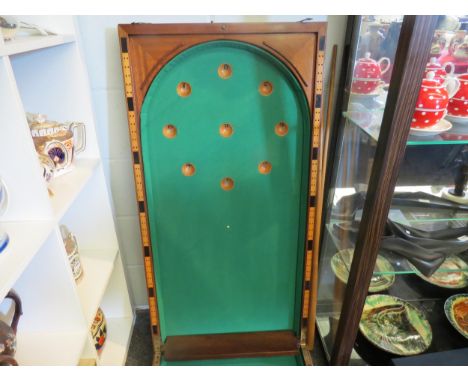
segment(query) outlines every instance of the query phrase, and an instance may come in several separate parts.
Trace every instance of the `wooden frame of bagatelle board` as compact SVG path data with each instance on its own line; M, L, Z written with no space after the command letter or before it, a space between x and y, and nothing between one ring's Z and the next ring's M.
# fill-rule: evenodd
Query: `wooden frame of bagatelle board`
M310 351L313 347L315 332L315 308L317 284L318 242L321 215L316 213L316 202L323 197L317 194L320 168L319 149L321 139L322 97L326 23L257 23L235 24L127 24L118 26L125 93L126 97L136 193L140 224L154 351L154 364L159 364L162 349L159 328L158 306L156 298L156 284L153 270L152 247L158 243L151 243L143 170L140 135L140 112L146 94L153 80L166 63L183 51L200 43L217 40L236 40L254 45L270 53L282 62L296 78L306 97L310 112L311 130L311 153L309 161L309 199L305 208L307 212L303 284L302 289L301 338L291 342L290 338L284 338L285 348L296 347L296 353L301 348L305 364L311 364ZM216 335L220 343L219 354L209 353L206 357L223 358L243 356L253 356L291 354L291 349L282 352L277 349L258 348L259 338L253 332L251 337L243 338L242 353L233 348L222 346L221 341L226 345L226 335ZM190 354L190 343L199 343L209 336L199 336L198 341L192 341L188 335L184 351ZM200 346L196 349L198 359L202 358ZM277 342L270 337L268 342L260 339L260 343ZM177 349L164 349L173 354ZM192 359L189 354L186 359Z

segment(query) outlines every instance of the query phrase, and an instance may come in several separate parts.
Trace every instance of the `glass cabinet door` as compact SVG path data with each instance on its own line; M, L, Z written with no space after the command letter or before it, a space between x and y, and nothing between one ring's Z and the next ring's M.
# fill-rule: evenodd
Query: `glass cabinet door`
M468 360L468 157L468 16L439 16L427 64L412 118L406 149L369 287L350 364L393 365L415 365L451 362L455 359ZM374 159L392 66L398 40L402 17L357 18L355 43L352 48L345 92L347 96L339 128L340 137L335 158L324 228L320 258L317 325L328 356L332 350L361 217L371 168ZM382 80L377 87L366 78L374 68Z
M338 138L333 163L331 182L326 198L325 214L319 264L319 282L316 323L328 360L330 357L334 342L355 245L355 240L358 229L370 174L373 162L384 110L386 105L387 94L403 18L402 16L367 16L355 17L347 77L343 97L343 109L340 114L338 130ZM391 283L394 276L378 276L371 286L373 291L378 291ZM364 364L359 356L353 352L352 364ZM381 270L386 270L390 265L386 261L379 265Z
M432 46L411 124L405 155L393 197L390 211L371 283L388 280L387 286L379 291L369 291L360 324L355 350L367 364L420 364L424 362L444 362L449 358L468 359L468 195L467 189L468 171L468 16L440 16L432 42ZM458 349L463 349L464 354L456 355ZM430 358L430 353L439 353L434 358Z

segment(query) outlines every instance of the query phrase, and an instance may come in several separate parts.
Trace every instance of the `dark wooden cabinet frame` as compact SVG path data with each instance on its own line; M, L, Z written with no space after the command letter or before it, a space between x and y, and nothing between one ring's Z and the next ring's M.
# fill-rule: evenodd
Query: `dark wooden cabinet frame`
M314 240L315 227L320 227L321 216L315 213L316 201L323 196L317 194L317 182L320 156L322 95L326 23L263 23L221 24L134 24L118 25L125 92L126 98L136 192L139 213L152 336L154 349L154 364L159 364L162 350L172 360L265 356L297 354L301 345L305 364L311 364L310 354L304 349L312 349L315 335L315 314L317 287L317 266L318 240ZM228 39L246 42L262 48L283 62L297 79L307 99L310 112L311 130L311 155L309 159L309 196L307 206L307 227L305 237L305 254L301 312L301 338L296 338L293 332L263 332L238 335L231 334L225 335L186 336L168 338L163 349L160 338L158 310L152 257L153 253L150 235L145 188L141 156L140 125L140 113L145 95L152 81L165 64L181 52L197 44L210 41ZM154 38L163 36L158 43L154 44ZM301 41L306 41L308 45L304 45ZM314 44L312 49L310 41Z
M404 155L412 117L422 81L425 68L428 61L431 43L438 16L405 16L403 21L385 109L382 122L374 160L368 185L367 194L350 272L331 356L331 365L348 365L356 338L360 320L375 264L399 171ZM349 66L351 70L355 63L351 62ZM344 81L342 77L341 84L344 89ZM339 117L335 126L339 127ZM343 69L342 76L347 74Z

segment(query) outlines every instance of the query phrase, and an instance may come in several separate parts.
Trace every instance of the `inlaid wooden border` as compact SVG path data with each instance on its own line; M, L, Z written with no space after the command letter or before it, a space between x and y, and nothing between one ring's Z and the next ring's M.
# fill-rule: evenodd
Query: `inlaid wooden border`
M165 64L182 51L202 42L225 39L233 39L250 43L268 51L286 65L297 79L307 99L310 112L311 132L309 167L309 196L307 202L304 268L301 310L301 343L305 343L308 331L315 330L315 309L311 309L316 303L316 298L311 290L313 275L317 273L313 266L318 256L318 243L314 243L314 227L321 222L321 216L317 216L316 211L317 198L321 198L317 191L320 162L319 147L321 142L322 120L323 69L325 53L325 41L326 23L262 23L229 24L134 24L118 25L124 86L127 103L128 120L132 154L135 185L140 221L140 227L143 249L151 325L155 350L155 359L159 360L159 353L161 345L159 327L159 320L153 262L153 245L149 231L149 226L140 139L139 115L144 97L151 83L148 79L154 78ZM146 78L136 81L131 62L131 39L143 36L173 36L178 41L170 49L160 56L150 69L146 70ZM288 52L286 46L274 46L268 41L259 40L259 36L303 36L307 34L315 34L315 53L309 56L296 51ZM188 44L185 39L191 39Z

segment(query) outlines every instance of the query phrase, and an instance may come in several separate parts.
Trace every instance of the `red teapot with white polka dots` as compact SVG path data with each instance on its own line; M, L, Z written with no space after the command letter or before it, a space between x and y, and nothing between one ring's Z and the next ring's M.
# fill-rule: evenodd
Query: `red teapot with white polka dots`
M452 76L455 72L455 65L451 62L447 62L442 65L439 63L436 57L432 57L431 56L430 61L426 66L425 73L426 76L429 71L433 71L435 74L435 79L442 83L444 82L446 78L448 73L452 74ZM448 67L450 69L447 71Z
M355 66L351 88L351 92L359 94L369 94L375 92L380 85L383 84L382 75L388 71L390 67L390 58L382 57L378 62L372 59L369 52L367 52L364 57L358 60ZM384 64L384 67L381 65Z
M468 118L468 73L466 73L458 76L458 80L460 81L460 87L458 91L454 96L454 97L450 99L448 107L448 114L452 116L460 117L464 118Z
M460 85L459 80L455 77L446 77L442 84L437 78L436 80L434 71L428 71L425 79L423 79L411 125L411 128L422 129L430 128L437 124L446 115L449 99L453 97L458 90Z

